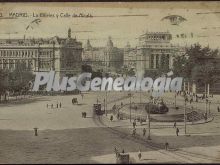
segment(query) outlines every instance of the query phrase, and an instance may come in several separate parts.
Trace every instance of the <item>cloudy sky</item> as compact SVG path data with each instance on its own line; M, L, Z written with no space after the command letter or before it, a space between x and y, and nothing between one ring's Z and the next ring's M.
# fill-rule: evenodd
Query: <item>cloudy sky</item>
M128 41L129 41L132 46L136 46L138 41L137 37L147 31L154 32L162 32L169 31L173 36L172 44L188 45L198 42L203 45L208 45L213 48L218 48L220 45L220 2L195 2L191 3L187 2L183 3L172 2L168 3L163 3L142 2L138 3L105 3L104 5L101 3L58 3L48 3L27 4L17 3L9 4L5 3L0 5L0 11L4 17L9 17L9 13L27 13L29 17L17 17L17 19L0 19L0 38L23 38L25 34L26 38L42 38L55 36L66 37L68 28L72 28L72 36L85 43L87 39L90 39L93 46L105 46L107 41L108 36L111 36L115 46L124 47ZM187 20L177 25L171 25L169 20L160 20L164 17L170 15L179 15L185 18ZM60 13L67 13L70 15L82 13L86 14L89 13L95 17L89 18L60 17ZM43 17L33 17L33 12L35 16L40 13L54 14L55 16L47 18ZM187 38L177 38L177 35L182 33L186 34ZM41 19L41 22L32 24L30 23L37 18ZM31 28L25 29L31 24ZM191 37L191 33L193 33L193 38ZM56 16L58 14L58 19Z

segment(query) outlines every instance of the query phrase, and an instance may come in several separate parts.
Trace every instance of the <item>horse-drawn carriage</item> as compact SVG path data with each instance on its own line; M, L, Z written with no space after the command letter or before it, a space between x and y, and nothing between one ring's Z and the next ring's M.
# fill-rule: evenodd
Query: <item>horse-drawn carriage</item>
M103 115L104 114L104 110L101 109L101 104L93 104L93 110L94 114L99 115Z
M82 118L86 118L87 114L86 112L82 112Z
M78 104L78 102L77 98L73 98L72 100L72 104Z

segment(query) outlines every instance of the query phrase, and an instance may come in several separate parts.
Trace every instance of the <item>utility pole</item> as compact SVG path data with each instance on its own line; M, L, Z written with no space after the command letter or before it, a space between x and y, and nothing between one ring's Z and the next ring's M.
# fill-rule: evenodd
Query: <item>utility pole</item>
M129 93L130 99L130 123L131 121L131 93Z
M105 98L104 101L104 111L106 115L106 109L105 106L106 108L105 103Z
M107 115L107 90L106 93L106 101L105 99L106 109L105 108L106 111L106 117Z
M151 108L150 110L151 106L150 108L150 101L148 104L148 138L146 139L151 140L150 133L150 114Z
M211 101L209 101L209 116L210 114L210 107Z
M208 103L208 99L206 97L206 114L205 112L206 118L204 119L207 119L207 112L208 108L207 107Z
M141 93L142 95L141 91L140 89L140 105L142 101L141 100Z
M177 96L175 92L175 94L175 109L176 107L176 98Z
M185 136L186 134L186 98L185 98L184 111L184 124Z

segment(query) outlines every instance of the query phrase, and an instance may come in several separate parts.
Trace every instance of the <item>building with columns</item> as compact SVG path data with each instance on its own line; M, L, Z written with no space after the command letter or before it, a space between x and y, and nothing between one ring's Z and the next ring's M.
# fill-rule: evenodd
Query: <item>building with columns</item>
M71 38L71 30L69 28L67 38L60 38L56 36L55 37L43 39L44 38L38 39L0 39L0 69L8 70L12 71L18 68L18 67L22 69L35 72L42 71L49 72L47 71L53 70L62 77L63 76L70 76L75 75L81 72L82 54L82 43L77 41L76 38Z
M162 69L166 70L167 69L171 69L173 64L173 58L178 50L178 48L170 43L172 39L172 35L168 32L147 32L139 37L139 42L137 47L136 60L137 58L136 68L137 76L142 76L144 75L146 70L153 70Z

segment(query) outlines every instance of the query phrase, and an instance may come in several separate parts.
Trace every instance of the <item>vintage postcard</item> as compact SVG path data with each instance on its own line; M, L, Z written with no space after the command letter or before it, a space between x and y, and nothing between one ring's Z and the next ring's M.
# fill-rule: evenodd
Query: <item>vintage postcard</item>
M46 164L57 163L74 164L79 163L100 164L105 163L122 164L145 163L220 163L220 26L220 2L209 1L183 2L74 2L0 3L0 164Z

